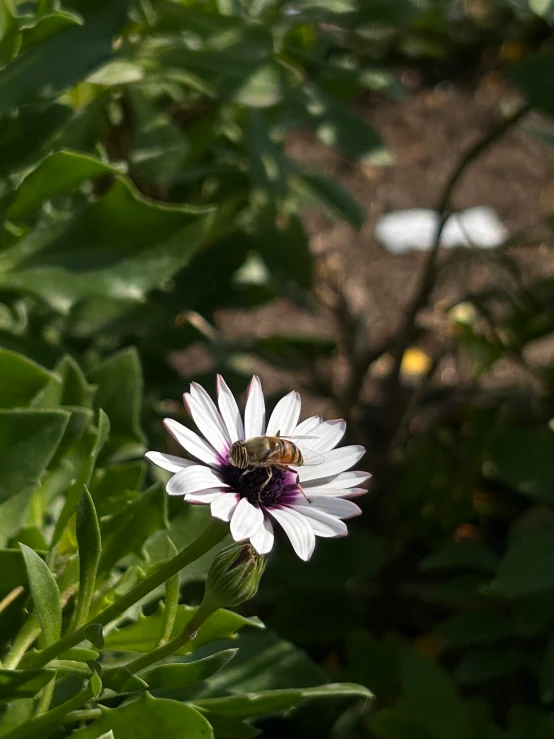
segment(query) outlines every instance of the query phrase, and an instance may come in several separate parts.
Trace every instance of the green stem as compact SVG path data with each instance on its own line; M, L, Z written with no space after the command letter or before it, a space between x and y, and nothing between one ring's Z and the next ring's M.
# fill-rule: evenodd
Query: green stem
M85 640L87 628L95 624L105 625L120 616L129 608L168 580L185 567L199 558L224 539L227 533L227 529L221 522L214 520L208 527L197 539L128 592L116 602L97 615L88 623L76 630L67 634L59 640L45 649L29 657L25 665L26 669L36 669L44 666L61 653Z
M74 711L87 703L93 696L93 689L89 686L72 698L53 709L37 716L12 730L6 734L2 735L2 739L27 739L27 737L39 735L40 731L63 721L64 716L70 711Z
M208 602L204 599L194 615L186 625L182 632L178 636L148 653L142 655L124 665L133 675L155 663L176 652L186 644L195 638L198 630L210 615L212 615L217 609L217 605Z

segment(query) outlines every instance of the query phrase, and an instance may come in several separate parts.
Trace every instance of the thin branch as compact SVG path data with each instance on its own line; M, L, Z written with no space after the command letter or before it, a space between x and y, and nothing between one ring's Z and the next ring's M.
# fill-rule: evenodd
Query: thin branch
M436 208L439 218L431 249L428 254L419 286L406 311L396 339L393 354L393 365L387 381L385 400L385 416L393 419L394 424L396 420L396 414L390 412L395 406L399 394L401 366L405 352L414 338L418 314L427 305L436 281L438 255L443 231L451 212L451 199L454 191L467 169L478 157L501 138L504 134L530 111L530 105L524 104L511 115L498 124L465 152L447 181ZM394 437L394 429L389 429L389 433Z

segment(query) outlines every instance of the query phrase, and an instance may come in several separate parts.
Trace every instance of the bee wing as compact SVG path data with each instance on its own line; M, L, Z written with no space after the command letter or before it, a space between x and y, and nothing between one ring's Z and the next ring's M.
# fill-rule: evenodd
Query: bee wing
M303 435L283 435L277 434L279 438L290 440L318 439L319 437L315 436Z
M299 448L302 454L303 460L303 466L313 466L321 464L325 461L325 457L321 454L303 445L302 444Z

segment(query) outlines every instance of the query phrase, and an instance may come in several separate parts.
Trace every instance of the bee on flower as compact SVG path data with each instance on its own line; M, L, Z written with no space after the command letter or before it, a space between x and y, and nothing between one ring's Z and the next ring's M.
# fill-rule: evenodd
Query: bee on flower
M260 379L254 375L247 391L243 420L234 396L221 376L217 376L217 407L204 388L195 382L191 384L190 393L185 393L184 401L202 437L174 420L166 419L164 423L168 431L195 461L153 451L147 452L146 457L152 462L173 474L167 485L168 495L183 496L186 502L209 505L213 516L230 523L230 533L236 542L248 541L260 555L268 553L274 545L273 522L277 522L287 535L297 555L307 562L314 550L316 537L341 537L348 533L344 520L361 514L360 508L349 499L367 493L360 485L370 478L370 473L350 470L365 453L364 447L357 445L336 448L345 433L346 423L342 420L324 421L317 415L300 422L301 396L294 390L279 401L266 424L265 402Z

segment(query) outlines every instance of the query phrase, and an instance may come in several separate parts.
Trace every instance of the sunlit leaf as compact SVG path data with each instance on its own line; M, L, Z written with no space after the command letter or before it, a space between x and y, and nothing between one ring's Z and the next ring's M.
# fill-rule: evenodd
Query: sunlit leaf
M25 545L20 544L23 554L32 596L36 611L41 627L44 645L48 646L58 640L61 635L62 612L59 588L54 577L46 564L37 553Z

